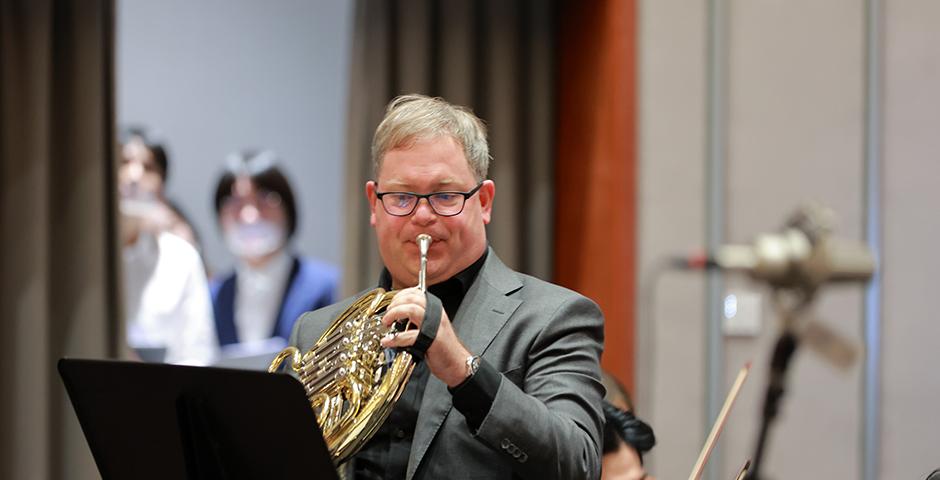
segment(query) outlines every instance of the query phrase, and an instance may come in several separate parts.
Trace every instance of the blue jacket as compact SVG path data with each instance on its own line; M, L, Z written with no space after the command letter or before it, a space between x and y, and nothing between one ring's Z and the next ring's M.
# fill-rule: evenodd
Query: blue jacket
M335 300L338 282L338 270L329 264L309 259L301 259L295 256L287 285L271 337L277 336L288 340L294 323L301 314L332 304ZM233 272L226 276L214 279L210 284L216 328L219 342L222 346L239 342L234 313L236 292L236 274Z

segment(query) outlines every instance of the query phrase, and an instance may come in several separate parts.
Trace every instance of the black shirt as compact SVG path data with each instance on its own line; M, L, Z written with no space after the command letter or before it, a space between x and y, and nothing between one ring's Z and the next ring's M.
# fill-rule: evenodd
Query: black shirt
M430 374L425 362L419 362L415 366L409 381L387 420L374 436L354 458L354 479L402 479L406 476L413 435L425 388ZM489 367L481 376L482 366L478 373L451 391L455 405L466 417L470 428L476 429L488 413L500 381L499 372ZM440 298L448 318L453 320L465 296L485 262L488 249L477 261L447 281L428 287L430 292ZM380 276L379 287L391 289L391 276L385 268ZM484 382L481 387L470 383Z

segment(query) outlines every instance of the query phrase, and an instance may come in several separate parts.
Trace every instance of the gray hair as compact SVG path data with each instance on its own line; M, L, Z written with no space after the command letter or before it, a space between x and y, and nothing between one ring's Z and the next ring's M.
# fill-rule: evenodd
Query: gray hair
M417 94L397 96L388 104L385 116L375 132L372 144L372 155L374 174L378 175L385 154L391 150L412 145L415 141L443 136L451 136L463 149L467 162L477 181L483 181L487 175L490 159L485 124L466 107L453 105L440 98L433 98Z

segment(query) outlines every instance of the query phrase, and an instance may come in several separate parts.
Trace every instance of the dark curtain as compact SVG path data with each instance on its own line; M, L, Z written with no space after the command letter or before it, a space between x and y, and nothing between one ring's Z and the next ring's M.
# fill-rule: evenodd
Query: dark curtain
M116 357L118 335L114 249L112 61L113 3L109 0L0 0L0 319L0 478L98 478L97 472L56 370L56 361L62 357Z
M554 49L555 27L554 2L537 0L488 0L460 2L440 0L359 0L356 5L347 141L345 291L351 293L375 285L381 265L374 236L368 221L368 206L364 194L364 182L372 177L370 152L371 138L389 100L400 93L424 93L472 108L487 124L493 160L489 172L497 187L493 220L487 231L490 242L507 265L546 279L551 278L553 185Z

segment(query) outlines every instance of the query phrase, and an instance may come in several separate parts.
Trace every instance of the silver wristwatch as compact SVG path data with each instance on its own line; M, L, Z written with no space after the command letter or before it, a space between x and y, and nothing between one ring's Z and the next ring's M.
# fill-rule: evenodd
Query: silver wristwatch
M465 363L467 367L467 378L471 377L478 371L480 364L481 360L479 356L475 355L471 355L466 358Z

